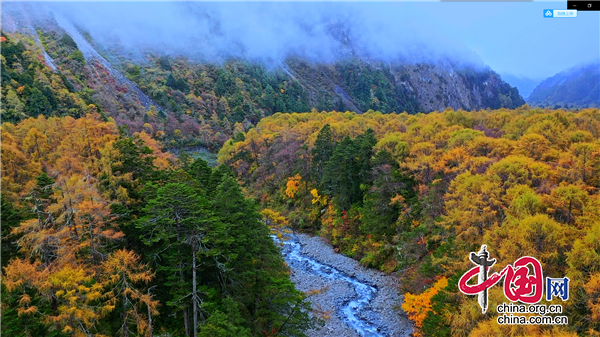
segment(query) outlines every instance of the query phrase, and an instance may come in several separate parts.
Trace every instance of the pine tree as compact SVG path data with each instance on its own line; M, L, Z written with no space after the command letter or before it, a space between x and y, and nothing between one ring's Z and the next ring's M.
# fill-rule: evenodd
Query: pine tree
M130 137L122 136L113 146L119 153L118 158L115 158L112 170L115 175L123 175L131 173L133 181L139 179L142 183L149 178L155 169L153 162L155 158L152 149L146 145L138 136Z
M262 254L278 254L270 238L268 230L264 224L260 222L260 216L254 206L244 198L241 189L235 179L229 175L224 175L216 190L215 195L212 199L212 207L219 218L225 225L226 235L232 242L226 247L229 262L227 267L234 274L241 278L236 280L230 279L230 285L237 283L242 288L230 290L246 292L252 286L256 279L257 268L254 261Z
M372 183L371 171L372 167L373 147L377 144L377 140L374 135L374 131L370 128L366 130L364 134L357 136L355 140L354 140L357 152L355 154L355 161L358 175L359 183L365 186L370 186Z
M170 183L158 189L156 198L149 201L144 210L147 215L140 220L138 227L146 232L141 239L158 251L157 258L164 258L168 263L161 263L160 269L168 273L166 286L172 287L170 304L184 311L184 324L188 335L197 337L198 315L200 297L197 287L197 258L200 253L207 253L211 248L207 239L208 235L215 223L205 198L199 195L190 187L181 183ZM193 324L190 329L188 318L189 298L191 298L191 304ZM192 276L191 281L187 278L191 270Z
M166 86L173 88L176 88L177 84L175 79L171 72L167 78L166 82Z
M399 218L401 213L405 215L410 212L410 207L416 203L417 197L414 187L415 183L413 179L407 174L400 171L398 165L393 159L391 154L386 151L379 151L373 160L372 178L374 179L372 185L364 197L363 218L362 216L363 224L361 228L365 234L390 235L394 235L401 230L397 226L403 224L400 222L408 222L405 216Z
M355 168L354 153L355 155L355 145L352 139L347 135L341 142L336 145L331 157L327 162L324 171L322 181L324 192L334 198L337 205L343 210L348 210L354 201L358 201L357 195L360 191L359 184L356 180L357 176Z
M248 310L247 324L253 326L254 335L273 331L282 335L303 335L303 331L313 323L307 316L308 305L303 294L295 290L286 272L281 255L270 237L268 228L259 220L260 216L252 202L244 198L241 189L235 179L230 175L226 174L217 188L212 203L215 214L225 225L226 236L230 239L227 248L222 250L227 254L226 268L229 273L225 293L231 293L235 299L243 305L242 309Z
M372 166L371 162L373 153L373 147L376 143L373 130L369 129L362 135L360 135L353 140L348 136L336 145L330 158L325 165L322 181L324 192L335 198L335 202L341 210L349 210L351 205L355 203L362 203L364 190L372 184L371 171Z
M325 124L318 133L312 153L311 177L313 181L320 182L322 178L325 166L327 162L330 158L332 156L335 145L330 125L329 124Z
M40 114L49 115L51 111L52 107L48 100L39 89L33 88L30 95L26 105L26 109L28 113L32 116L36 116Z
M179 167L180 168L184 170L188 170L190 165L192 164L194 160L192 156L190 156L188 152L184 150L180 150L177 157L177 163Z
M209 166L207 162L200 158L198 158L185 170L205 189L209 186L212 170Z
M225 165L221 165L213 170L208 181L206 191L207 197L211 197L215 194L217 187L221 182L223 177L227 175L233 176L231 169Z
M19 225L23 218L19 210L15 208L13 204L5 198L3 194L0 194L0 200L1 206L0 210L1 234L2 245L1 258L1 266L5 267L11 259L18 255L18 248L16 244L17 237L11 234L11 230Z

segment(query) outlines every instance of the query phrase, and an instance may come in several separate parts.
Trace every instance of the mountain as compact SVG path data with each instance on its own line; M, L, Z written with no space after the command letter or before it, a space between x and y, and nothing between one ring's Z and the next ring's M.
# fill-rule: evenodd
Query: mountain
M406 111L410 113L440 111L446 108L473 110L489 108L516 107L525 104L516 89L503 82L497 74L490 70L479 70L457 66L447 60L430 63L393 63L355 59L338 61L332 64L316 64L293 58L285 61L291 75L308 93L308 104L320 110L334 109L355 111L359 113L371 109L385 113Z
M102 45L64 18L57 16L2 33L2 92L8 101L2 108L3 120L14 122L39 114L79 116L91 111L97 111L127 127L129 132L144 131L171 146L196 144L216 149L237 132L244 131L264 117L279 112L305 112L313 109L364 112L370 109L388 113L405 111L411 113L441 111L447 108L468 110L514 108L525 104L517 89L504 82L494 71L478 66L466 66L448 59L429 60L425 62L405 61L384 61L351 54L333 61L319 62L300 57L288 57L279 61L266 62L237 58L229 58L220 63L195 60L183 57L169 57L146 52L135 58Z
M526 77L518 76L507 74L502 74L502 79L511 85L517 88L522 97L526 100L533 91L541 81L541 79L534 79Z
M596 63L592 63L584 66L579 66L566 70L546 79L537 86L527 100L529 104L537 106L548 106L552 107L556 106L567 107L600 107L600 64Z

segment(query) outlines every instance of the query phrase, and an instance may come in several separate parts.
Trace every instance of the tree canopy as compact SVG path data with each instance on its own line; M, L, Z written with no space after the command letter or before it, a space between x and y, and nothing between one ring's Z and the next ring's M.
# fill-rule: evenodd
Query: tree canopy
M371 111L360 115L346 112L276 114L261 120L256 127L234 142L225 143L219 154L219 161L230 166L268 214L278 214L294 228L319 234L329 240L335 248L367 265L387 271L402 270L401 278L407 301L405 309L417 324L419 334L435 336L512 334L517 335L597 335L600 331L596 310L598 268L594 265L599 249L594 238L600 226L600 112L594 108L572 112L524 107L512 110L476 111L449 110L425 114L385 114ZM458 292L457 277L471 266L467 258L470 252L477 251L482 243L486 243L498 266L504 266L524 255L538 257L546 275L571 278L569 302L563 304L571 322L568 328L527 327L513 330L508 326L498 327L493 317L471 314L478 311L477 304ZM501 291L490 291L490 308L503 300Z

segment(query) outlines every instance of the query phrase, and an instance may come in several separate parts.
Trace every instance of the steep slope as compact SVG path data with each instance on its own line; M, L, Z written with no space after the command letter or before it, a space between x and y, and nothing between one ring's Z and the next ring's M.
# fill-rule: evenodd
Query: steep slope
M600 107L600 64L596 63L575 67L557 74L545 80L537 86L527 100L529 104L537 106L547 106L552 107L557 106L569 108L572 107Z
M145 131L172 146L200 145L216 149L232 136L247 129L264 117L279 112L305 112L313 109L363 112L375 110L385 113L405 111L409 113L428 112L449 108L471 110L521 107L524 102L517 90L506 83L492 70L457 65L448 59L421 63L410 61L385 62L348 54L334 62L320 63L297 57L266 63L241 59L228 59L221 64L143 53L133 61L121 51L112 50L93 41L90 36L59 15L38 22L15 28L12 33L3 32L7 45L19 45L18 50L7 49L7 75L3 77L3 93L7 95L12 89L11 102L3 111L4 120L15 121L40 114L51 115L81 115L91 109L90 104L121 125L126 125L130 132ZM53 97L72 97L78 97L82 100L77 108L70 104L42 104L44 108L34 107L29 92L32 86L43 92L49 102L54 101ZM59 96L56 90L64 90ZM21 86L27 90L18 91Z
M164 135L166 140L174 139L175 134L184 134L189 138L197 137L199 133L199 122L187 116L177 116L167 110L161 109L160 105L144 94L142 90L113 67L88 44L82 37L72 33L76 37L77 41L57 25L37 29L26 27L11 33L2 31L2 60L1 65L2 81L1 86L3 101L1 110L3 122L17 122L30 117L36 117L41 114L47 116L67 116L78 117L90 112L100 112L105 118L112 117L120 125L127 125L130 132L145 131L154 136Z
M336 109L363 112L369 109L378 110L385 113L406 111L410 113L435 111L447 108L473 110L489 108L515 107L525 104L517 90L504 83L497 74L489 70L477 70L456 66L447 60L434 63L391 63L351 59L337 62L333 64L312 64L304 60L291 58L286 62L294 76L306 90L312 107L325 106Z
M83 54L85 61L93 66L98 71L104 72L105 75L115 80L118 86L126 88L126 93L131 92L137 99L141 105L148 110L152 105L159 109L160 106L139 89L140 88L124 76L117 70L102 56L101 56L72 23L58 15L55 15L58 25L73 39L76 44L79 51Z

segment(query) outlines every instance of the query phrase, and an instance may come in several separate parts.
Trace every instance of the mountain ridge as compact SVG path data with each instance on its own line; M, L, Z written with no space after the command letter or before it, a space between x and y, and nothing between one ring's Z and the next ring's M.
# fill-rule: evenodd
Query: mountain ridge
M199 62L180 57L144 54L145 60L132 61L117 52L98 45L87 35L65 19L57 17L39 26L29 26L13 33L3 32L6 46L22 44L16 56L11 54L7 76L3 76L3 94L24 86L42 89L40 78L60 77L55 86L66 88L76 96L85 96L85 104L59 110L61 100L51 108L33 109L29 103L30 98L23 94L13 95L28 107L23 114L10 113L11 105L2 111L6 121L17 121L28 116L43 114L74 114L81 115L87 111L90 104L133 132L145 131L151 135L168 142L170 146L194 142L216 149L238 131L244 131L264 117L277 112L297 112L333 110L363 112L375 110L385 113L404 112L412 113L442 111L447 108L469 110L513 108L526 104L516 89L505 82L491 69L470 68L448 59L441 59L434 63L394 62L352 57L320 63L293 56L272 65L250 60L230 58L222 63ZM28 71L27 78L21 79L22 64L41 64ZM23 53L34 53L39 60L24 61ZM55 100L56 93L45 92L48 102Z
M579 65L561 72L542 81L533 91L527 101L529 103L535 106L575 108L600 107L600 63L593 63Z

